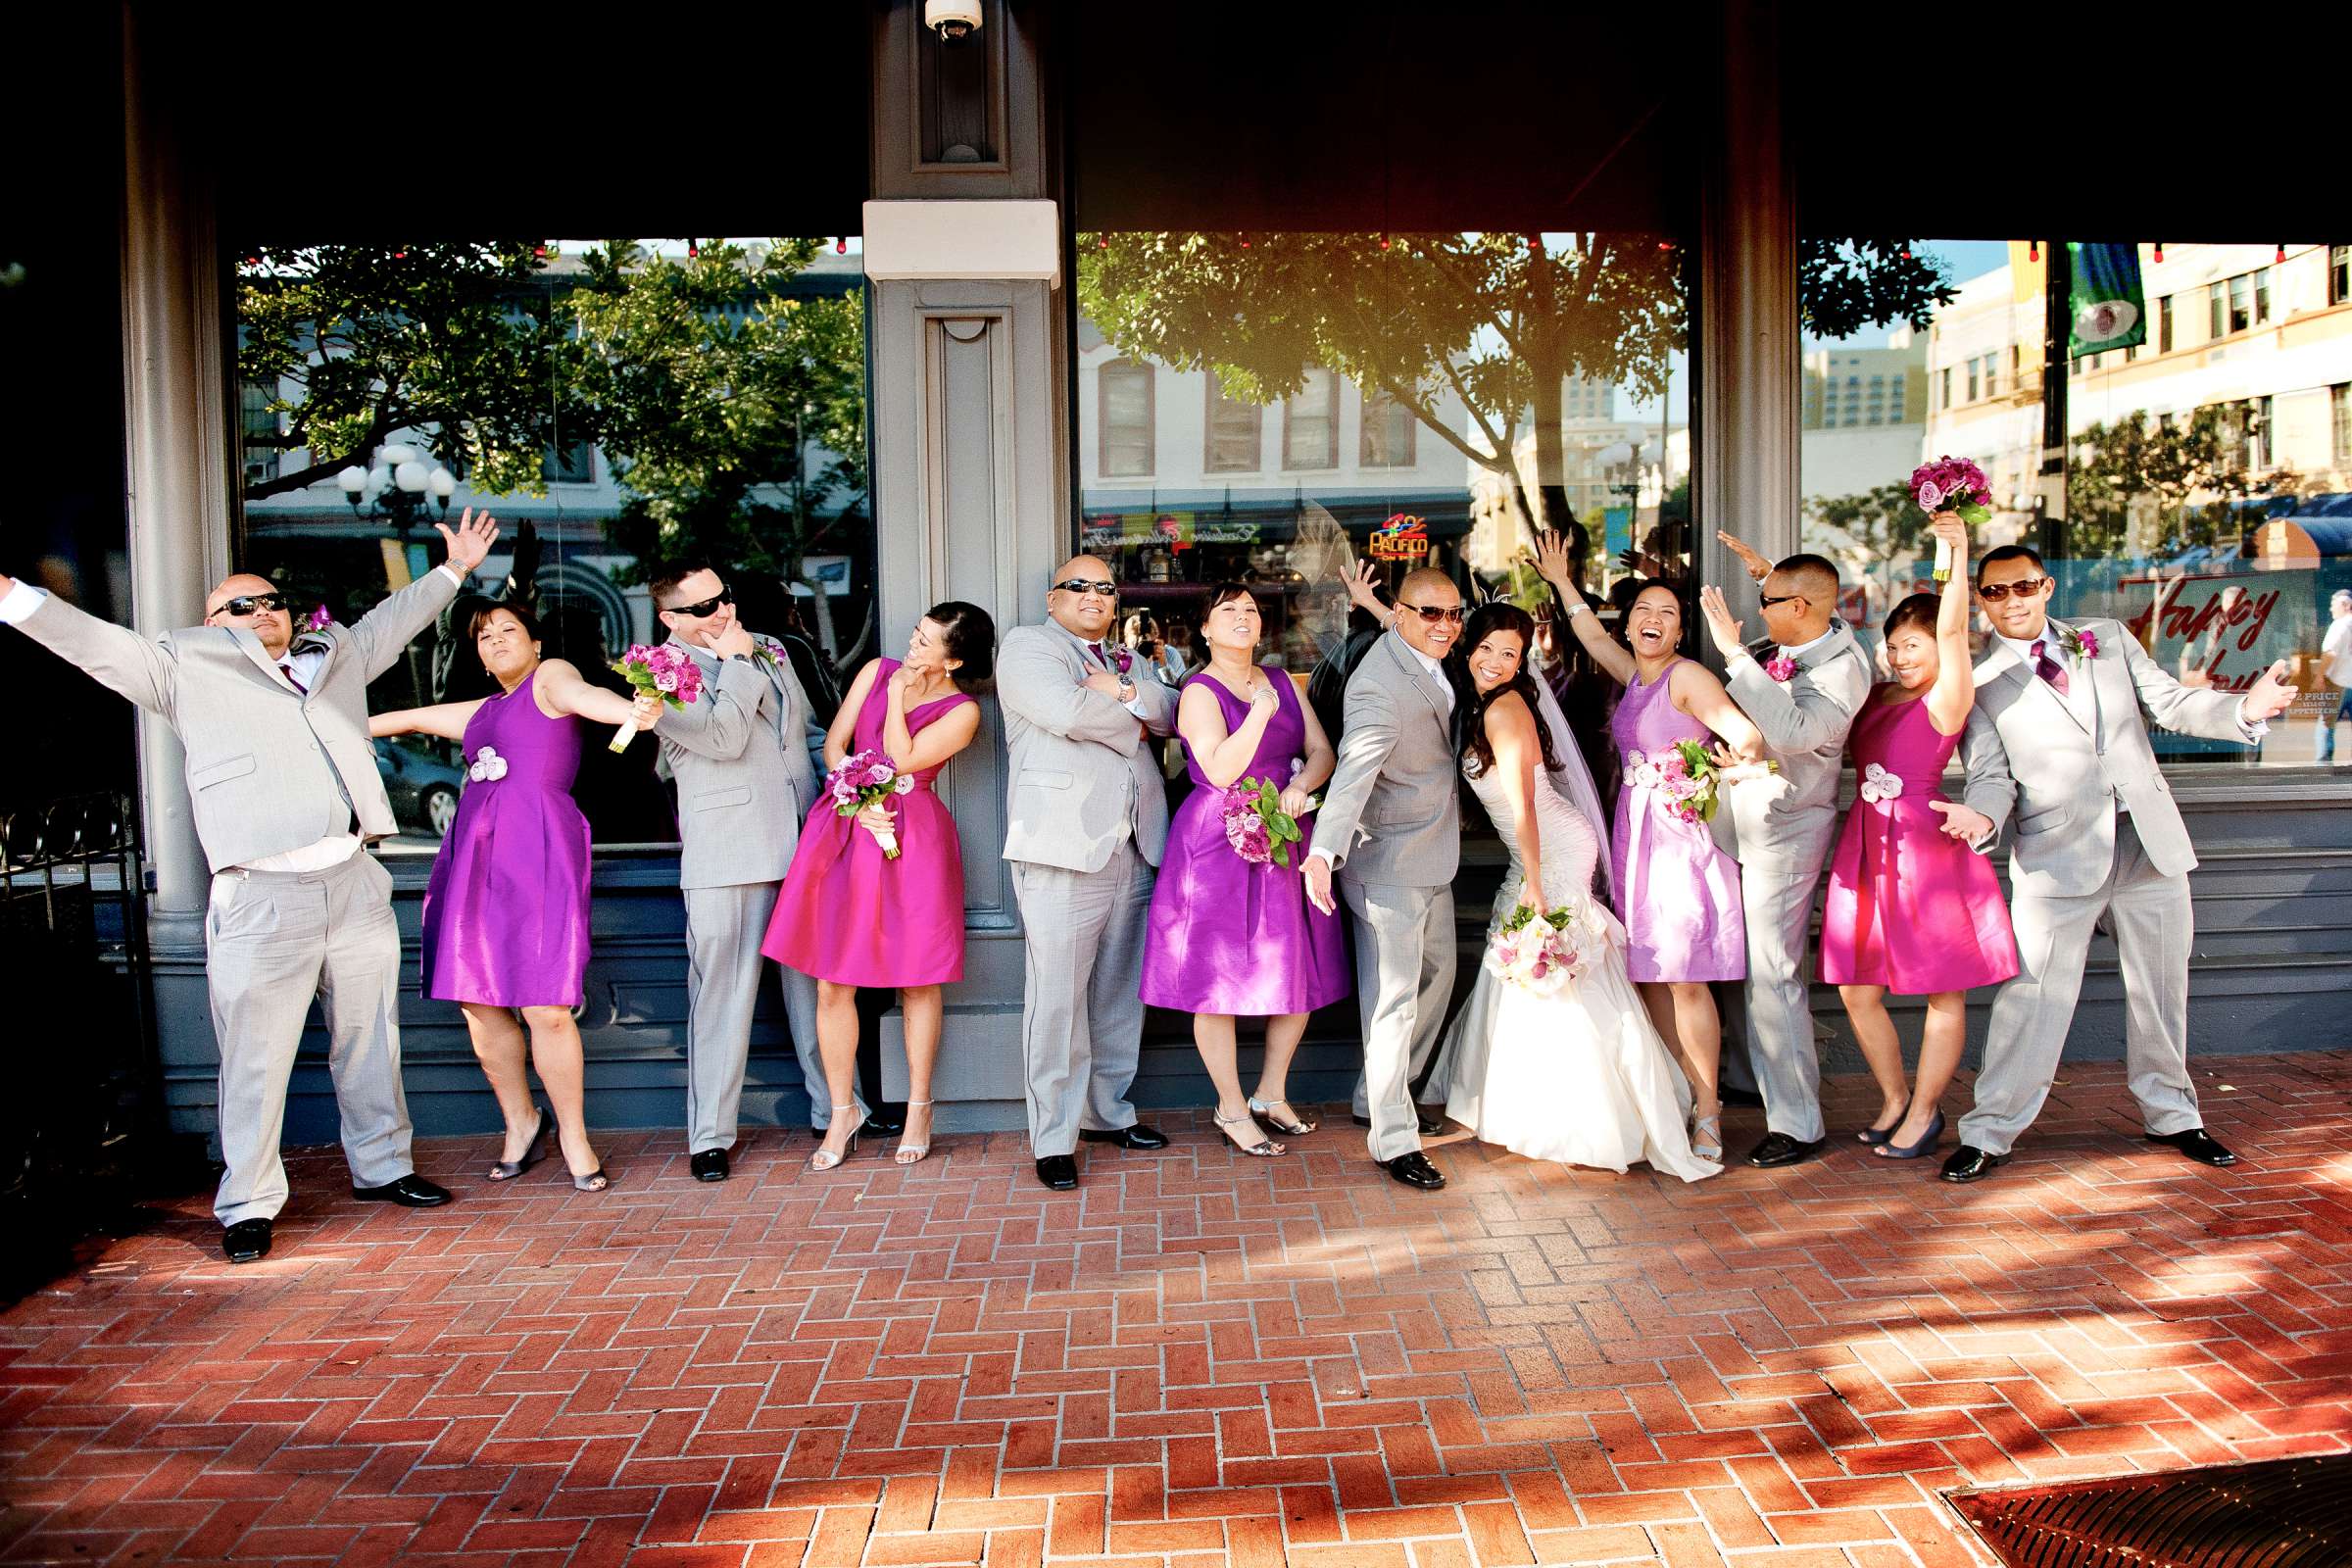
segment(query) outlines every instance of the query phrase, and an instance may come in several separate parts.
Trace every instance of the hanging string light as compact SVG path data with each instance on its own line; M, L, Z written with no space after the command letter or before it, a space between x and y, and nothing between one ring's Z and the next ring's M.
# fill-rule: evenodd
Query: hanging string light
M2162 241L2156 241L2153 247L2153 261L2161 265L2164 261L2164 247Z
M696 238L690 236L687 240L687 254L690 259L700 258L699 244Z
M2286 246L2282 243L2277 246L2275 257L2275 264L2283 264L2286 259Z
M2038 263L2040 259L2038 240L2029 240L2029 263Z
M836 237L834 249L837 254L847 254L847 243L846 236Z

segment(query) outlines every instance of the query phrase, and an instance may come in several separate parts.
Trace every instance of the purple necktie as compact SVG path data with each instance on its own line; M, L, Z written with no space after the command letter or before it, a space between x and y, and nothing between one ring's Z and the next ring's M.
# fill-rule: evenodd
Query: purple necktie
M296 673L292 661L290 659L279 665L282 673L297 692L307 696L308 689Z
M2048 656L2044 639L2033 643L2031 651L2034 656L2036 674L2052 686L2057 693L2064 697L2069 691L2069 675L2063 666Z
M1105 667L1109 667L1102 644L1099 642L1091 642L1087 645L1096 662Z

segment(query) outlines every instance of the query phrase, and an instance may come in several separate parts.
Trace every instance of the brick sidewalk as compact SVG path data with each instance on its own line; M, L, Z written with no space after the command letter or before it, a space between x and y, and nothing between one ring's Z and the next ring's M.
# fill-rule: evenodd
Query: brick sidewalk
M234 1270L219 1259L206 1199L191 1198L0 1318L0 1561L519 1565L920 1564L1463 1568L1476 1564L1962 1565L1983 1560L1937 1491L2343 1449L2352 1431L2352 1055L2300 1054L2200 1067L2209 1122L2247 1161L2217 1173L2141 1143L2116 1067L2075 1069L2016 1164L1970 1190L1843 1148L1792 1171L1735 1170L1700 1186L1554 1168L1447 1139L1448 1191L1425 1197L1379 1178L1343 1116L1275 1162L1229 1155L1199 1114L1163 1119L1179 1142L1160 1155L1089 1152L1079 1194L1045 1193L1017 1135L953 1137L909 1172L867 1151L828 1177L802 1174L808 1140L760 1135L723 1187L692 1183L674 1135L605 1135L613 1193L573 1197L553 1160L511 1188L481 1184L487 1141L434 1141L422 1160L461 1200L428 1214L350 1202L332 1153L302 1154L272 1258ZM1831 1092L1839 1139L1866 1114L1867 1086L1843 1079ZM1732 1117L1735 1150L1761 1131L1752 1111Z

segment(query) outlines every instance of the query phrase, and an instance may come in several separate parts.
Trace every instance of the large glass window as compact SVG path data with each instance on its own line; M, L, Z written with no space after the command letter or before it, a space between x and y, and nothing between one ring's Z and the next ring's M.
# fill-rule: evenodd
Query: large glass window
M492 689L462 623L484 596L520 596L545 624L547 653L618 689L609 662L629 644L666 638L645 584L665 562L710 559L734 594L747 626L783 641L824 722L842 675L874 652L874 541L867 482L862 258L854 239L487 241L428 245L302 245L246 250L237 265L238 368L247 387L239 564L347 621L436 566L444 552L433 524L479 507L500 518L502 539L458 605L369 690L375 710L476 697ZM620 755L587 746L575 793L602 845L674 842L675 805L655 742L641 738ZM377 743L377 759L403 831L392 850L433 850L465 781L453 744L411 736Z
M2324 245L2145 243L2136 248L2136 312L2153 303L2155 352L2048 353L2048 246L2041 242L1915 241L1943 271L1949 298L1932 304L1919 322L1807 345L1819 355L1898 354L1939 387L2007 357L2013 371L1994 396L1939 399L1917 422L1861 430L1807 428L1802 453L1803 542L1839 563L1847 581L1843 612L1873 646L1887 611L1906 594L1933 589L1925 520L1904 486L1917 464L1945 454L1976 460L1991 480L1993 519L1978 531L1982 546L2021 541L2039 551L2056 582L2053 614L2118 618L2164 668L2190 684L2242 690L2275 660L2287 660L2302 698L2253 750L2158 732L2154 743L2168 761L2309 765L2341 698L2346 667L2323 657L2333 592L2352 586L2352 436L2344 433L2342 385L2352 381L2352 315L2331 310L2333 248ZM2175 353L2176 298L2206 299L2211 338L2231 340L2220 354ZM2064 397L2063 463L2044 461L2044 429L2053 397Z

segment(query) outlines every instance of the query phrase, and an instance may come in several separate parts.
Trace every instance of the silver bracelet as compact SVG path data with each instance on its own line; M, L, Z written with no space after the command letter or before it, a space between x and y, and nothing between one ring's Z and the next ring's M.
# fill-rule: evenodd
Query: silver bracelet
M1590 605L1581 599L1569 604L1565 612L1566 618L1572 620L1578 613L1592 613Z

